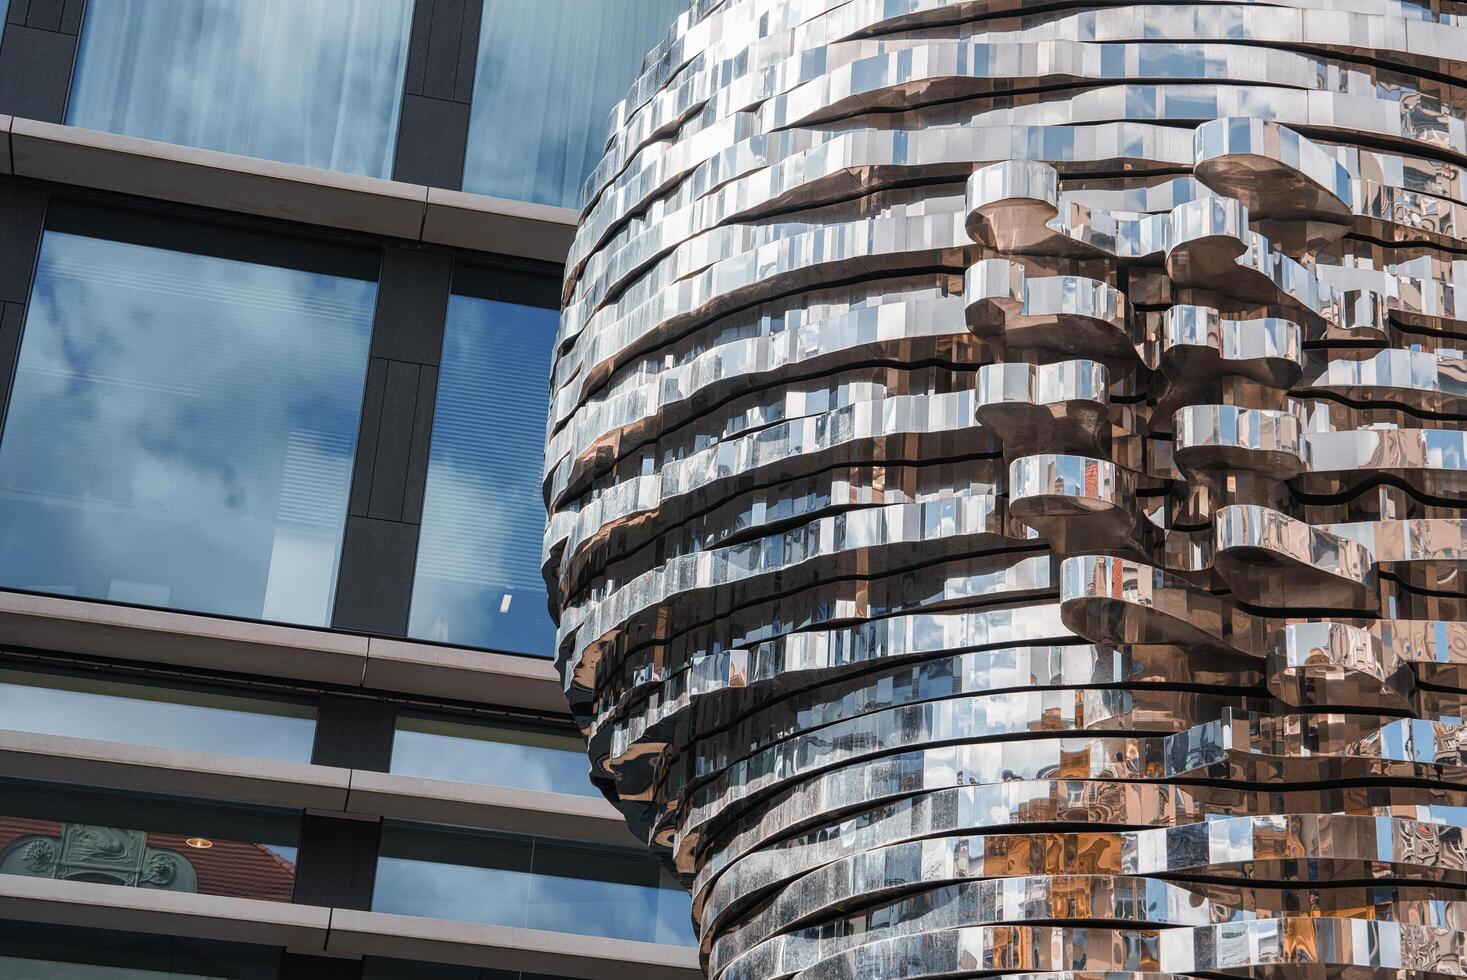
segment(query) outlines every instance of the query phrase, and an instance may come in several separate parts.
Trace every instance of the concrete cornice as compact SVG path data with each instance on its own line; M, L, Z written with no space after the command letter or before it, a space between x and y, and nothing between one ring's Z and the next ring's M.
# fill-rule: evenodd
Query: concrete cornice
M0 116L0 173L235 212L563 264L573 238L577 214L571 210L330 171L21 118Z
M0 730L0 777L40 779L129 791L192 797L283 807L354 818L410 820L617 845L636 846L619 811L602 798L280 761L267 759L5 730Z
M565 714L566 702L558 672L551 660L372 636L368 641L368 652L362 684L370 689L511 707L540 712Z
M400 695L471 702L533 712L564 712L564 699L558 674L549 660L398 640L110 604L103 602L0 591L0 636L7 645L75 655L362 688Z
M0 730L0 776L49 780L116 789L326 811L344 811L348 798L351 770L243 756L228 755L7 730Z
M621 980L634 974L643 980L695 980L701 976L695 949L561 933L293 904L7 875L0 877L0 918L57 925L98 928L283 947L302 953L323 953L348 958L375 955L406 959L427 958L446 963L485 966L593 980Z
M353 769L346 810L353 815L477 827L487 829L633 847L643 846L629 832L622 814L603 798L414 777Z
M302 951L322 951L326 943L332 909L277 902L192 894L92 883L8 875L0 876L0 918L75 927L98 928L285 947Z
M499 969L598 980L624 980L631 975L643 980L694 980L702 977L696 949L527 929L340 909L333 911L327 953L344 956L384 956Z

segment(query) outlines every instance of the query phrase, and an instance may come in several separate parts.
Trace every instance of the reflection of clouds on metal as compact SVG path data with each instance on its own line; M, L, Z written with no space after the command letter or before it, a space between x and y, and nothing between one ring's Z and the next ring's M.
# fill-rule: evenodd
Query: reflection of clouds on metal
M560 615L559 662L600 783L691 890L708 974L730 980L842 980L1007 973L1467 975L1467 578L1467 302L1467 122L1467 21L1453 5L1354 0L1026 8L1007 0L703 0L680 20L618 110L569 263L548 434L546 577Z

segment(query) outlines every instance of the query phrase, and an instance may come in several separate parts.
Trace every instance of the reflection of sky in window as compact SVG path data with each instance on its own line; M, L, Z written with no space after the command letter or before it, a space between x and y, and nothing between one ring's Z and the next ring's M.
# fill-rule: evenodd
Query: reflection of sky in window
M554 627L546 610L547 598L539 563L546 515L541 490L544 433L553 342L558 319L556 311L459 295L452 296L447 317L409 629L413 638L546 656L553 655Z
M321 168L380 177L390 177L404 77L412 0L108 0L88 5L66 117L70 125Z
M583 182L601 157L606 141L610 111L640 74L645 54L664 38L676 16L688 9L690 0L629 0L613 3L597 0L486 0L483 12L464 175L465 191L565 207L579 207Z
M0 727L17 731L199 751L225 753L296 762L310 762L315 726L308 709L294 705L261 703L262 711L251 711L243 699L212 697L166 699L170 692L160 690L161 697L148 697L146 689L133 685L90 682L84 679L0 670Z
M52 232L43 238L0 455L0 583L13 588L312 625L328 622L356 435L375 292L371 282Z
M601 795L589 779L584 745L575 737L546 736L528 732L521 739L516 732L496 727L453 724L417 723L415 719L401 719L394 737L391 773L596 797ZM551 742L565 742L565 747L552 746ZM442 731L425 730L430 727L442 727Z
M382 856L378 863L372 911L687 946L695 945L690 919L690 897L680 888L612 882L502 868L486 868ZM594 856L587 856L588 865L594 864Z

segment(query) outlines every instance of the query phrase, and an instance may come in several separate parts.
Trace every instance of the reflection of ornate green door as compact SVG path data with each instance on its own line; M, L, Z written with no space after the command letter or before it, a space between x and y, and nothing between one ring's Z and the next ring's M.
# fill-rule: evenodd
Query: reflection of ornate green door
M0 873L37 877L85 881L185 892L197 892L197 873L187 859L173 851L148 847L146 832L80 824L64 824L59 838L34 835L18 838L0 852Z

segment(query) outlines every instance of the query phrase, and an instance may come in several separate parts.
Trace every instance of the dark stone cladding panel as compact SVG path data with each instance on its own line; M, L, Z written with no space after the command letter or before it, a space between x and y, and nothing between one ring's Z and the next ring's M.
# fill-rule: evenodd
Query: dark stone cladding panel
M453 265L452 258L448 255L411 248L389 247L384 251L373 329L372 352L373 356L436 366L440 361L443 339L443 323L447 308Z
M77 36L13 23L7 23L0 44L0 113L47 122L59 123L63 121L77 45Z
M381 829L380 822L334 818L306 813L302 820L293 903L298 904L369 911L371 906Z
M43 226L48 196L44 191L8 184L0 184L0 387L0 426L8 409L9 393L16 365L30 284Z
M412 439L412 450L409 455L402 497L402 521L416 525L421 522L425 493L438 381L438 369L424 365L419 376L419 388L415 406Z
M417 0L414 8L393 178L401 181L455 190L461 189L482 13L482 0Z
M24 304L28 298L31 278L44 221L48 195L45 191L9 183L0 183L0 301Z
M311 760L312 764L382 772L389 772L397 713L397 704L372 699L325 694L318 703L315 740Z
M365 384L352 483L349 495L348 513L353 516L365 517L369 515L372 485L389 361L384 358L372 357L369 362Z
M421 516L438 371L453 264L449 255L389 246L384 252L372 340L373 356L369 364L348 513L374 523L348 526L340 582L345 606L338 606L338 625L401 636L405 628L416 549L417 524ZM390 604L383 608L353 605L360 590L379 598L391 592ZM395 564L355 568L350 555L368 555L374 564L394 558ZM390 531L377 525L388 522L405 525ZM404 583L395 590L389 583Z
M372 518L399 521L403 519L403 500L410 459L414 450L413 441L422 366L403 361L388 361L367 515Z
M471 101L483 0L417 0L414 12L405 87L406 94L464 103Z
M393 176L398 181L453 190L461 189L468 136L469 106L463 103L414 95L404 95Z
M355 517L408 524L415 527L421 516L427 471L438 370L435 366L373 357L369 367L348 513ZM395 570L410 581L412 565Z
M79 33L87 0L11 0L6 17L7 23L72 35Z
M391 636L402 636L406 633L418 539L418 525L351 515L347 521L337 585L332 626L337 629Z

